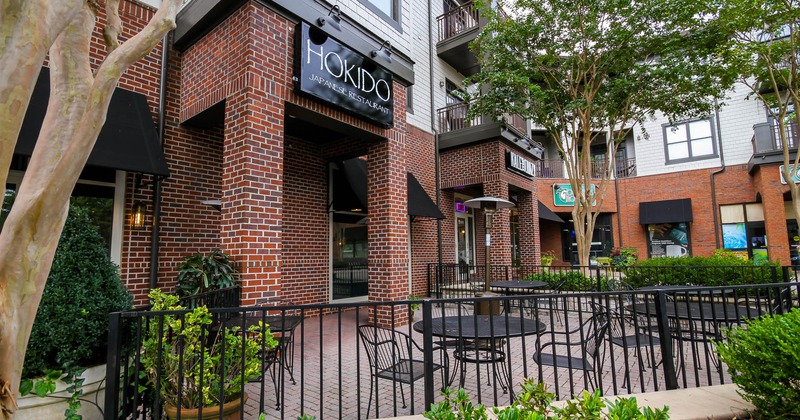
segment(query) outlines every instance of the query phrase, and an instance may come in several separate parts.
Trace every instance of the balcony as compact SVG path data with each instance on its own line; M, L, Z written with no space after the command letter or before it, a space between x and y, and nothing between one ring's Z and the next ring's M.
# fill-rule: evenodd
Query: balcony
M547 159L536 162L538 176L542 178L563 179L567 178L563 160L559 159ZM636 176L636 158L629 158L624 160L618 160L615 162L614 177L618 179L632 177ZM596 160L592 162L592 177L597 179L601 178L605 165L604 160Z
M479 71L479 66L475 55L470 49L468 44L476 38L481 26L478 12L471 1L459 7L451 10L437 18L438 33L437 44L437 55L455 69L465 76L473 75Z
M748 163L748 168L751 172L755 166L779 163L783 163L782 148L782 142L779 131L779 127L772 122L755 124L753 128L754 132L752 139L753 155ZM793 159L797 151L798 143L800 139L797 124L791 123L786 126L788 144L790 152L790 158Z
M456 103L437 110L438 124L440 135L439 149L442 150L475 142L501 137L515 142L526 141L533 154L540 158L543 147L538 143L530 140L527 129L527 124L523 117L517 114L504 114L504 122L496 121L487 116L479 116L469 119L467 117L469 109L469 103Z

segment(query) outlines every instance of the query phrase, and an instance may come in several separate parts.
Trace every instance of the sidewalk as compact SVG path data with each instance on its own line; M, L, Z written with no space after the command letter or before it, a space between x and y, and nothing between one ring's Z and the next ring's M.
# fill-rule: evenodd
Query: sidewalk
M749 418L748 412L753 409L752 404L743 400L737 393L738 387L734 384L728 384L697 388L681 389L620 396L628 398L635 397L640 407L647 406L654 408L669 407L669 419L674 420L704 420L711 419L718 420L738 418ZM413 416L397 417L396 420L414 420L425 419L422 415ZM612 401L618 397L612 396L606 399ZM564 404L563 400L554 404ZM489 418L495 418L491 412Z

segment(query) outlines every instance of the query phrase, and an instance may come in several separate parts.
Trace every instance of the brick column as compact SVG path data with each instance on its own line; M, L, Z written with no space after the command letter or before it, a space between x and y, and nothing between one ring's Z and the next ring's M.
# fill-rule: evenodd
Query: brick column
M530 192L519 192L517 201L519 220L519 230L520 264L524 266L536 265L540 264L541 251L540 244L540 236L538 206L538 200L536 191Z
M242 288L242 305L253 304L257 299L278 296L280 292L280 272L282 248L283 181L284 109L283 99L274 93L259 89L263 84L257 82L248 84L243 90L228 97L226 101L226 116L222 176L222 217L220 237L223 246L238 264ZM274 122L268 129L264 109L271 109L270 120Z
M511 255L510 228L510 209L501 209L494 214L493 221L493 226L491 230L491 248L490 253L491 265L497 265L510 266L512 262ZM508 185L505 181L497 180L499 181L489 181L484 184L484 196L499 198L509 200ZM485 240L478 239L477 241L483 250L485 244ZM479 211L479 217L484 218L483 213Z
M374 144L369 147L368 170L368 232L369 250L368 254L369 274L369 301L386 301L403 300L408 298L410 281L409 275L407 193L407 181L405 155L405 134L397 130L391 130L392 136L389 140ZM391 312L391 308L378 308L374 315L374 322L379 325L402 324L406 322L408 314L403 311Z

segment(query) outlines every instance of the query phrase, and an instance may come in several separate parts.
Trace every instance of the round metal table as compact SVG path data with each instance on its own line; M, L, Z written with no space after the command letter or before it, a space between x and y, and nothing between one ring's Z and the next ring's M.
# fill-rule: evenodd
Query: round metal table
M516 316L494 315L461 315L432 318L431 335L450 338L458 338L467 340L484 339L494 339L516 337L526 335L537 334L545 330L545 324L535 319ZM423 321L418 321L413 325L413 329L424 334Z
M460 382L458 386L463 387L466 373L465 364L469 363L477 365L488 364L495 366L493 370L503 389L511 389L510 376L506 366L506 355L502 347L502 340L509 338L542 333L545 329L545 324L535 319L516 316L498 315L472 315L466 314L459 316L449 316L432 318L430 334L435 336L456 339L458 343L453 354L455 360L459 361ZM424 321L418 321L413 325L413 329L424 334ZM457 372L454 368L447 385L452 383Z
M521 290L536 289L547 287L549 285L547 282L539 281L517 280L506 280L504 281L495 281L490 283L490 287L497 288L502 288L507 290L507 295L510 289L517 289Z

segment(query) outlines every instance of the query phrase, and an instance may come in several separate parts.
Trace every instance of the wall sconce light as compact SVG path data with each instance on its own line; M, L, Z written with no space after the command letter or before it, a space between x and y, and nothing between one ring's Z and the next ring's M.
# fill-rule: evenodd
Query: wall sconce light
M378 50L372 50L370 54L373 58L379 57L379 55L383 57L387 62L392 63L391 53L392 55L392 48L390 42L387 40L383 42Z
M339 5L334 5L329 12L327 16L322 16L317 19L317 24L321 27L325 26L326 24L340 32L341 30L340 24L341 22L341 11Z
M146 212L147 208L146 204L142 202L136 202L132 208L131 219L131 223L132 227L139 229L143 228L145 225Z
M442 80L440 80L439 83L440 88L444 88L445 86L445 82Z

